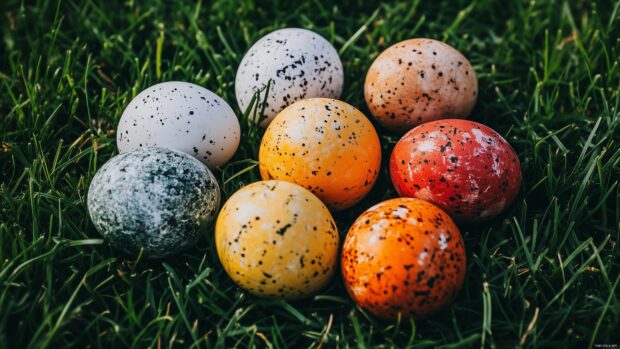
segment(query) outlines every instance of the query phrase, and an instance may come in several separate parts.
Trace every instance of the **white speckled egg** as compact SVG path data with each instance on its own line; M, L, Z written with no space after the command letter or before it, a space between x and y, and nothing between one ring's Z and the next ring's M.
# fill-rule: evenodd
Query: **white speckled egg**
M278 113L289 105L298 100L315 97L339 98L342 92L344 79L342 63L336 50L327 40L318 34L308 30L296 28L286 28L270 33L263 37L252 46L243 58L236 74L235 88L237 101L241 110L245 111L249 105L256 91L263 89L272 80L269 90L264 112L265 119L260 121L263 126L267 126Z
M207 167L194 158L182 152L161 148L140 148L133 151L116 156L99 169L90 184L87 201L88 211L94 226L111 245L132 255L137 255L142 250L145 257L158 258L177 253L194 244L199 238L200 226L213 220L219 207L220 193L216 179Z
M121 154L142 147L154 146L175 149L190 154L212 169L225 164L232 158L238 147L240 139L240 126L238 120L231 107L218 95L200 86L191 83L174 81L156 84L139 93L129 104L123 113L117 131L117 145Z

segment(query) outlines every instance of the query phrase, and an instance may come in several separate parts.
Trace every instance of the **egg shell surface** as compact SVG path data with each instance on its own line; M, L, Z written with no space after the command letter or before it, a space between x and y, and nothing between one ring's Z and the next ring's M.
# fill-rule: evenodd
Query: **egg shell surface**
M372 64L366 76L364 87L365 100L371 113L380 124L388 129L401 134L422 123L439 119L468 117L475 105L478 89L476 73L468 60L457 50L442 42L430 39L410 39L395 44L381 53Z
M202 224L207 224L215 218L220 200L220 191L216 180L207 167L197 160L185 153L164 148L139 148L134 151L117 155L106 163L98 170L89 187L87 202L88 212L95 227L112 246L135 256L143 249L144 257L159 258L175 254L195 244L199 238L199 229Z
M305 29L293 28L285 28L269 33L256 42L246 53L241 62L236 75L235 88L238 104L241 110L246 111L256 91L263 90L271 80L264 111L265 119L260 121L263 126L267 126L279 112L294 102L306 98L318 97L339 98L342 92L344 80L343 68L339 55L335 49L327 40L317 33ZM257 110L261 111L264 95L263 94Z
M371 122L358 110L345 102L324 98L312 98L296 102L288 107L277 116L268 128L261 142L259 153L259 166L262 179L276 179L294 182L311 191L321 199L330 209L341 210L350 207L358 202L370 191L378 176L381 162L381 148L379 138Z
M156 84L139 93L128 105L122 115L117 130L117 144L120 154L142 147L154 146L175 149L190 154L212 169L225 164L232 158L238 147L240 139L240 126L238 120L231 107L218 95L200 86L185 82L172 81Z
M489 219L500 213L514 201L518 194L521 181L521 170L518 156L508 142L500 135L489 127L473 121L453 119L431 122L418 126L402 137L393 149L390 161L390 173L393 184L400 196L414 197L432 202L444 210L459 222L477 222Z
M216 222L215 235L217 252L224 269L236 284L253 294L261 297L291 299L297 299L310 296L325 286L333 275L336 266L339 242L338 232L334 221L329 211L321 201L309 191L293 183L272 180L256 182L242 188L231 196L222 209Z
M342 250L341 267L346 288L349 294L360 307L383 319L396 320L398 316L422 319L450 304L458 293L463 283L466 269L466 258L463 241L459 230L447 214L437 207L425 201L409 198L396 198L375 205L362 214L352 225L346 237Z

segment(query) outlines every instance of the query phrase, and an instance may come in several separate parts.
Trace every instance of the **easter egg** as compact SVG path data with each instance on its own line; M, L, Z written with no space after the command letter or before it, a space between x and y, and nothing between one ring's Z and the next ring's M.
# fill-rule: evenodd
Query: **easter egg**
M264 119L254 121L260 121L263 126L267 126L279 112L296 101L307 98L318 97L339 98L342 92L344 78L341 60L335 48L324 38L318 34L308 30L295 28L285 28L269 33L256 42L248 51L243 58L237 71L235 83L235 90L239 107L243 112L249 107L253 97L257 91L264 90L258 105L258 111L264 108ZM263 106L264 93L268 94ZM269 91L264 89L270 82Z
M476 122L465 120L449 119L426 123L413 129L401 138L394 148L390 160L390 173L393 184L400 196L414 197L432 202L444 210L458 222L479 222L493 217L501 212L515 200L519 190L521 179L520 163L516 153L507 141L491 128Z
M232 195L223 207L216 221L215 234L217 253L224 269L237 285L255 295L270 298L297 299L310 296L325 286L334 273L337 258L339 239L337 228L329 211L319 199L307 190L293 183L272 180L257 182L244 187Z
M238 147L240 139L240 125L231 107L218 95L200 86L191 83L174 81L156 84L139 93L128 105L122 115L117 130L117 145L121 154L142 147L161 147L175 149L190 154L212 169L225 164L232 158Z
M458 229L449 216L433 204L413 198L397 198L382 202L365 211L351 226L343 246L341 261L341 267L346 289L354 301L362 308L369 311L376 316L388 320L395 320L399 317L422 319L449 305L455 298L463 284L466 267L466 258L463 240Z
M159 258L175 254L195 244L199 238L199 228L213 220L219 207L220 193L217 181L206 166L187 154L173 150L161 148L140 148L133 151L117 155L102 166L95 175L89 187L87 202L88 212L95 227L104 238L114 247L135 256L141 252L144 257Z
M439 119L468 117L474 107L477 98L478 88L476 74L468 60L458 51L445 43L430 39L411 39L397 43L381 53L372 64L366 76L364 87L365 100L371 113L381 125L388 129L402 134L423 123Z
M322 98L313 98L296 102L281 112L268 127L260 145L259 156L259 166L262 179L276 179L294 182L311 191L321 199L330 209L341 210L349 207L360 201L371 189L378 176L381 160L381 149L378 136L372 124L361 112L350 105L338 100Z

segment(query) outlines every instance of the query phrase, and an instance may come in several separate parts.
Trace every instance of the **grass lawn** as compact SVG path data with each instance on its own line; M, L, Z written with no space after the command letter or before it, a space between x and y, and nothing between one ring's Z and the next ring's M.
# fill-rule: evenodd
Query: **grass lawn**
M603 344L620 346L620 60L620 1L463 1L406 1L383 3L376 1L205 1L1 0L0 15L0 348L233 347L485 347L599 347ZM319 295L300 303L258 299L238 289L221 269L215 252L212 227L196 247L176 257L155 261L127 259L105 243L90 222L86 209L86 190L96 171L116 153L115 130L123 109L140 90L159 81L182 80L199 84L225 97L242 120L243 138L233 162L216 172L225 198L244 185L259 179L256 158L262 130L249 124L237 106L233 86L236 69L245 51L263 34L287 26L308 28L322 34L339 50L345 67L345 87L342 99L369 114L363 99L363 79L372 60L389 45L410 37L428 37L445 41L467 55L478 75L480 90L477 105L470 118L496 129L513 145L521 160L524 179L517 202L506 213L487 223L461 227L467 250L468 263L465 283L454 305L426 321L382 322L356 307L348 297L338 275ZM342 239L354 219L369 206L395 195L385 165L372 193L354 208L335 214ZM399 137L380 130L385 161Z

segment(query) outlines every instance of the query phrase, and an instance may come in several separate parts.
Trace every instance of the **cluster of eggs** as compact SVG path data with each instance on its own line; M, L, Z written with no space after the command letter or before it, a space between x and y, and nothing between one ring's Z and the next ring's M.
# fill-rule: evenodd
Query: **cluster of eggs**
M468 116L475 104L478 91L476 73L462 53L444 43L429 39L413 39L394 44L378 56L369 69L364 86L365 101L375 121L386 129L403 135L393 150L388 165L392 181L400 197L379 203L365 211L350 227L339 258L339 233L331 212L344 210L360 202L374 186L381 168L381 144L375 127L362 112L339 99L344 85L343 68L338 53L326 39L310 30L287 28L270 33L254 44L243 58L237 72L235 89L238 105L243 111L257 101L256 110L262 110L258 123L267 127L261 142L258 159L262 181L245 186L232 195L219 211L221 194L212 170L229 162L240 144L240 126L233 110L221 97L199 86L184 82L159 83L141 92L128 105L121 118L117 133L118 155L105 164L94 176L88 193L88 209L95 228L115 246L129 253L158 258L174 254L195 243L204 227L215 219L215 246L223 268L236 284L257 296L297 299L312 295L327 284L339 264L348 293L359 306L386 320L401 316L423 318L449 304L457 295L464 281L466 257L463 240L456 223L476 223L497 215L515 200L521 181L519 160L512 148L498 133L479 123L460 119ZM267 90L267 97L256 98Z

